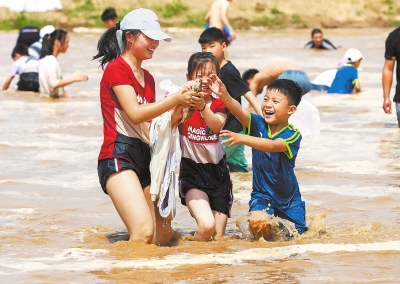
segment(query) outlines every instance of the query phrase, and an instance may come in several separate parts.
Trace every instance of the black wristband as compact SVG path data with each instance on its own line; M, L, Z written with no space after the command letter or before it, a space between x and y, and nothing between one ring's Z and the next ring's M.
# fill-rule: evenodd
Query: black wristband
M198 111L202 112L205 108L206 106L206 102L204 106L201 110Z

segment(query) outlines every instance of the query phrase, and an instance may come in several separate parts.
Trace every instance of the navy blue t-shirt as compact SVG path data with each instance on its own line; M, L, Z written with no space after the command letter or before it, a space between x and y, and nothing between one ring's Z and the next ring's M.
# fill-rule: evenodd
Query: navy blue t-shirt
M331 86L327 91L327 93L347 94L351 94L353 91L355 83L359 80L358 74L358 70L354 67L350 65L346 65L339 68L333 81Z
M397 85L396 86L396 92L393 101L400 103L400 49L400 28L397 28L397 29L390 33L385 43L385 59L390 60L395 60L397 61L396 74Z

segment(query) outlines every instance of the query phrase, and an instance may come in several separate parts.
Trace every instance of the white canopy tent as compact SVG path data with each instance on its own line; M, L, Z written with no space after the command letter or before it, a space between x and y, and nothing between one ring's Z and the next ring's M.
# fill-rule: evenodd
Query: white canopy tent
M57 10L62 10L62 5L61 0L0 0L0 7L4 7L8 8L12 11L21 12L25 11L26 12L43 12Z

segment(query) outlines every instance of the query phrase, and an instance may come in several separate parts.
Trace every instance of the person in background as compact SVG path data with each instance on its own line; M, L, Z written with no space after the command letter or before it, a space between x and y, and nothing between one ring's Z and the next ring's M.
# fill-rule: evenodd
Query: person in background
M205 28L207 29L211 27L215 27L219 29L223 32L225 39L226 45L229 45L232 41L236 39L236 34L231 25L227 16L230 3L233 0L215 0L211 6L211 7L205 18L207 23Z
M42 43L43 39L47 34L51 34L55 29L55 27L51 25L47 25L42 28L39 33L40 37L40 39L28 47L29 55L38 60L40 59L40 54L42 47Z
M39 81L40 87L39 89L42 97L48 97L57 98L66 96L70 96L64 92L64 87L75 82L87 81L89 77L85 74L79 74L63 80L61 69L57 58L60 53L64 53L68 50L69 36L66 30L57 29L51 33L45 36L43 40L40 59L39 62Z
M118 17L115 8L111 7L110 7L106 9L102 12L101 19L102 20L104 24L107 29L116 25L118 21Z
M201 50L204 52L211 52L216 57L219 62L221 70L220 71L220 77L232 97L241 104L242 95L247 100L257 113L261 113L260 104L255 95L251 92L246 84L242 79L239 72L231 61L226 60L225 56L226 44L224 36L220 29L213 27L203 31L199 38L199 42L201 46ZM226 151L227 162L231 172L247 172L248 163L244 153L244 145L236 145L235 147L227 148ZM234 115L228 112L228 116L223 129L225 129L243 134L243 127Z
M24 26L24 27L20 29L19 36L18 36L16 44L23 44L27 46L29 46L40 39L39 30L40 29L36 26L32 25L27 25L29 26Z
M390 100L390 92L392 84L395 63L397 62L396 71L396 78L397 82L395 94L393 100L395 104L396 111L398 123L399 128L400 126L400 63L400 28L397 28L389 34L386 40L385 45L385 53L384 55L385 59L384 66L382 72L383 101L383 109L386 114L391 114L392 110L392 104Z
M324 49L333 50L338 49L328 40L323 38L323 34L321 30L317 28L316 28L312 30L311 35L311 41L310 41L303 47L306 49L314 48L317 49Z
M27 46L22 44L17 44L14 48L12 52L11 56L14 61L11 68L11 73L7 78L3 86L2 90L8 90L9 86L15 75L19 74L19 81L17 84L18 87L17 90L22 91L27 91L38 92L39 90L38 72L39 66L39 61L29 56Z
M349 48L345 54L346 61L346 65L339 68L336 73L335 77L331 85L327 91L327 93L344 94L352 94L353 92L357 93L361 92L358 70L357 69L360 65L363 57L362 53L357 49L353 48Z

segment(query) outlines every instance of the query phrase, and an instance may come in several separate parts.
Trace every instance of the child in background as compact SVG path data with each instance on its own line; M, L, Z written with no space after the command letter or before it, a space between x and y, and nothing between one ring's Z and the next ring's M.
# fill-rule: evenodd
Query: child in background
M141 8L129 12L119 24L108 29L99 40L97 47L98 53L93 59L99 59L102 68L105 69L100 84L100 99L103 122L104 139L98 158L98 174L100 183L104 193L109 195L118 213L128 230L129 234L129 241L133 241L163 245L168 244L172 236L171 221L160 216L159 210L156 210L157 200L153 202L150 196L150 143L149 128L151 120L178 105L189 106L191 98L196 93L183 89L157 102L155 92L155 84L153 76L146 70L141 67L142 62L152 58L160 40L171 41L170 37L161 30L157 16L153 11ZM172 126L182 120L182 108L176 107L171 116ZM141 28L146 24L146 29Z
M219 61L209 52L199 52L192 55L189 60L187 78L189 80L202 79L203 84L200 96L192 98L192 106L196 107L190 118L179 126L180 142L182 153L179 180L181 203L187 206L190 212L197 222L197 228L193 240L198 241L208 241L212 237L216 240L224 235L233 200L231 180L225 158L225 154L219 133L224 125L227 115L225 106L219 98L213 96L206 78L211 74L219 75Z
M102 21L103 21L105 26L107 29L116 25L118 21L117 13L116 12L115 8L111 7L105 9L102 14L101 17Z
M87 81L89 77L85 74L80 74L64 80L62 77L61 69L58 62L57 57L60 53L64 53L68 50L69 36L65 30L57 29L50 34L46 35L43 40L40 59L39 62L39 76L40 92L42 97L49 97L56 98L70 96L64 92L64 86L74 83L74 82Z
M230 95L241 105L241 97L244 96L257 113L261 113L260 104L253 93L242 79L239 72L232 63L232 62L225 59L224 53L226 49L226 43L221 30L214 28L209 28L200 35L199 42L201 45L202 52L211 52L217 59L220 65L221 70L220 73L220 78L226 87ZM248 163L244 153L244 145L238 145L226 149L227 162L231 172L247 172ZM228 112L228 116L223 129L241 133L243 133L243 127L235 116Z
M352 94L353 92L358 93L361 91L358 72L357 68L360 66L362 58L363 58L362 54L359 50L354 48L351 48L346 51L345 56L344 56L347 62L345 66L340 67L337 72L331 86L327 91L327 93L346 94Z
M38 92L39 90L38 72L39 66L39 61L29 56L28 51L28 47L23 44L17 44L14 48L12 52L11 56L14 61L11 68L11 73L7 78L3 86L2 90L7 90L9 87L15 75L19 74L19 81L17 84L19 91L29 91Z
M44 26L40 31L39 36L40 34L40 39L32 44L28 47L29 55L38 60L40 59L40 55L42 47L43 38L48 34L50 34L55 31L55 27L51 25L46 25L48 26Z
M263 115L253 114L240 107L239 103L230 96L222 82L215 76L209 76L209 86L221 99L225 105L239 120L247 128L246 135L225 130L221 132L221 136L229 138L223 142L228 148L238 144L244 144L252 148L253 160L253 188L249 205L250 216L257 216L263 211L295 223L297 231L301 234L308 230L305 221L305 204L301 197L299 186L294 172L295 162L302 137L299 131L288 123L289 116L294 113L302 97L302 90L297 83L286 79L277 79L269 84L261 107Z

